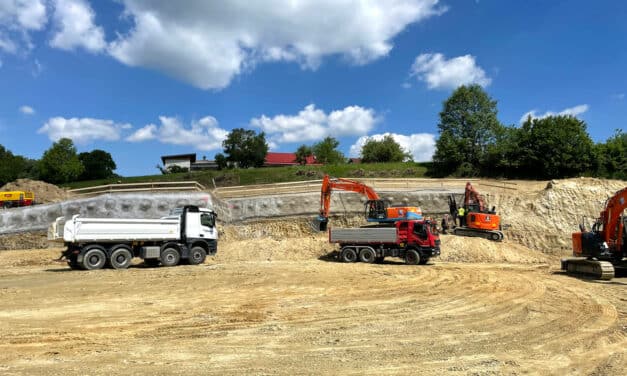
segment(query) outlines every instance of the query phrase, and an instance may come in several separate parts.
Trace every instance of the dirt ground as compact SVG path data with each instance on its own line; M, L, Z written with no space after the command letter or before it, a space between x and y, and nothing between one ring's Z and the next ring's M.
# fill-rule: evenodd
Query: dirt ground
M130 374L241 375L304 374L499 375L546 374L624 375L627 364L627 274L623 269L612 281L595 281L567 276L559 271L559 257L568 254L568 241L581 215L597 216L607 195L626 185L624 181L574 180L521 184L517 191L493 189L489 196L509 226L505 242L442 235L442 256L425 266L408 266L393 258L382 264L340 264L328 256L334 249L324 234L313 233L305 220L269 221L220 227L219 253L202 265L167 268L147 268L138 262L128 270L71 271L65 264L51 261L60 254L60 248L43 249L42 234L4 236L5 247L36 249L0 251L0 375L107 375ZM332 218L334 226L351 225L352 218Z
M163 374L425 374L482 375L505 374L574 374L623 375L627 364L627 280L624 276L605 282L576 279L557 272L557 261L545 256L534 259L530 255L507 262L479 262L461 263L436 260L427 266L407 266L393 259L384 264L344 264L311 256L326 254L323 247L313 247L314 241L325 242L321 237L296 238L280 253L271 251L282 247L277 240L266 239L256 246L248 240L225 242L217 255L202 265L167 268L146 268L139 264L127 270L72 271L64 265L51 261L60 250L0 251L0 373L4 375ZM520 253L517 245L504 243L492 251L496 260ZM443 236L443 246L453 250L459 238ZM487 240L473 239L491 246ZM301 246L311 247L302 253Z

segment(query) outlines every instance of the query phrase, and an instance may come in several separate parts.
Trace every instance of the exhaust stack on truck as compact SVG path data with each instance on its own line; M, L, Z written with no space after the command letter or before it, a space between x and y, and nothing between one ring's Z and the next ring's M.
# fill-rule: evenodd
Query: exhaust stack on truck
M194 206L186 206L175 210L170 216L159 219L84 218L76 215L66 222L64 217L59 217L49 228L48 239L52 241L63 242L66 248L61 255L72 269L96 270L107 266L117 269L124 269L129 267L134 257L142 258L145 264L152 266L162 265L167 266L175 266L182 262L193 264L203 263L207 255L214 255L217 250L217 241L216 214L213 210Z

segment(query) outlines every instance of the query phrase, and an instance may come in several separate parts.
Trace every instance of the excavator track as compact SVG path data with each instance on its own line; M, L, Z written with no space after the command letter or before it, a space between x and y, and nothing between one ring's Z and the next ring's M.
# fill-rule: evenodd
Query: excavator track
M583 258L567 258L561 260L561 269L565 271L569 274L583 276L603 280L611 280L615 274L615 269L611 262L605 261L590 260Z
M504 237L503 233L500 231L482 230L474 229L466 227L457 227L453 230L453 234L461 236L478 237L488 239L494 241L502 241Z

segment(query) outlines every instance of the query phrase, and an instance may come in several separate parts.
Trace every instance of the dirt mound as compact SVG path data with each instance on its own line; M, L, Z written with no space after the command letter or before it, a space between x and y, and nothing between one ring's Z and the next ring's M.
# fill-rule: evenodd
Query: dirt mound
M25 233L6 235L0 236L0 250L13 250L36 249L41 249L48 248L49 246L46 233L42 232L35 232L31 233Z
M465 237L450 235L441 235L441 242L442 253L439 260L453 262L488 263L507 263L526 264L549 263L554 262L549 256L513 242L496 242L480 238Z
M42 204L63 201L69 199L72 195L66 190L45 182L41 181L26 179L19 179L15 181L8 183L0 188L1 191L24 190L33 192L35 196L35 202Z
M627 182L618 180L610 180L590 178L575 178L577 179L553 180L547 183L544 189L527 192L523 189L500 192L496 190L490 196L490 205L496 205L502 223L511 226L505 232L507 239L525 246L529 248L553 255L566 255L571 253L571 233L578 230L578 225L585 216L588 220L588 228L599 215L605 204L605 201L617 191L627 186Z

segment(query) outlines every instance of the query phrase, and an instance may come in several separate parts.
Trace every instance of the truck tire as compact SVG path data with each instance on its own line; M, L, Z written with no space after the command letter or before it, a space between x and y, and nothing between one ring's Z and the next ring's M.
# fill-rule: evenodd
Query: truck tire
M81 267L86 270L93 270L102 269L106 262L106 256L104 251L98 248L92 248L87 250L83 256Z
M174 266L178 265L179 262L181 257L179 251L174 248L170 247L163 250L160 257L161 259L161 264L164 266Z
M114 269L125 269L129 267L131 263L133 256L130 250L125 247L120 247L112 251L110 256L109 261L110 266Z
M346 247L341 250L340 256L340 260L347 263L356 262L358 257L356 252L354 248L352 248Z
M359 258L361 262L367 263L371 263L375 262L376 258L376 252L371 248L364 248L360 251L359 256Z
M196 265L204 263L207 255L205 249L199 246L196 246L191 249L189 254L188 261L190 265Z
M416 250L412 249L406 251L405 257L405 261L407 265L417 265L420 263L421 259L420 255Z

